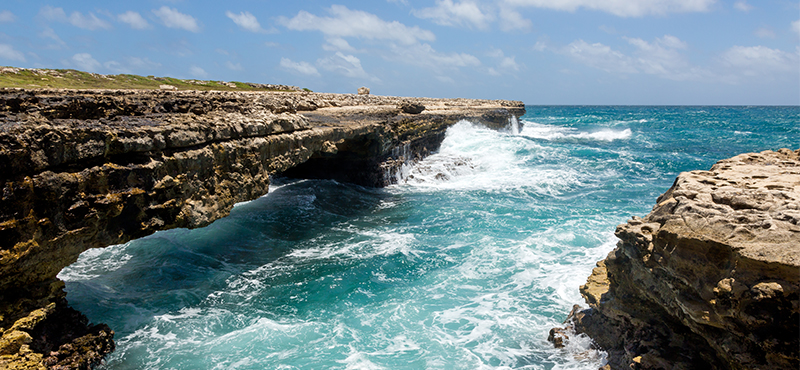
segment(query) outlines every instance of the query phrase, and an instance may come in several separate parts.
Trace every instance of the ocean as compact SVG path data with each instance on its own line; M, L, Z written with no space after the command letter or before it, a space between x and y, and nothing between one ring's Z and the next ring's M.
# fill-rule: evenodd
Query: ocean
M546 339L550 328L560 326L574 304L585 305L578 289L594 266L616 246L615 227L632 216L644 216L681 171L709 169L716 161L742 153L800 147L800 107L759 107L527 106L527 113L508 131L494 131L464 120L450 128L438 152L396 174L400 183L380 190L324 180L272 179L269 195L236 206L230 216L201 229L165 231L121 245L86 251L58 276L66 282L67 300L95 323L108 323L116 332L116 348L101 369L598 369L606 354L592 347L588 338L573 336L566 348L556 349Z

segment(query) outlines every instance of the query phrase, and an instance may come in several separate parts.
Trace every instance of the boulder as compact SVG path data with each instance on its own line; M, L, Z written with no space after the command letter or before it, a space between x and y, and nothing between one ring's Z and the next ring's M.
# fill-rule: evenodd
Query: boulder
M358 89L358 95L369 95L370 93L370 89L366 87L361 87L359 88Z
M404 113L411 114L418 114L425 110L425 106L419 103L415 102L411 102L406 100L400 102L397 106L399 110L400 110Z

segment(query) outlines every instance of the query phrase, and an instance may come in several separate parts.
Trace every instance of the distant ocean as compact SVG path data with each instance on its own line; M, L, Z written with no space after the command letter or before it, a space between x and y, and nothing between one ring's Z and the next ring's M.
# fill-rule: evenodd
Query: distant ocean
M97 323L106 323L116 330L117 349L108 359L104 369L598 369L606 354L591 349L586 338L575 338L565 349L555 349L546 340L549 329L561 324L574 303L585 305L578 291L596 263L615 247L614 227L634 215L644 216L681 171L709 169L716 161L746 152L800 147L800 107L752 107L528 106L518 128L498 132L464 121L450 128L439 152L402 171L400 184L379 190L330 181L273 179L268 196L236 206L230 216L202 229L165 231L125 244L84 252L76 263L61 272L71 304Z

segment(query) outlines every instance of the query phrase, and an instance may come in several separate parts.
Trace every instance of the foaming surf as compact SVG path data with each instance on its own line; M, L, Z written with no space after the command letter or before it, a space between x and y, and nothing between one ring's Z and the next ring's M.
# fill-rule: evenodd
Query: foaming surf
M541 124L530 121L525 121L523 128L520 134L526 137L551 141L564 140L591 140L604 141L625 140L630 139L633 134L632 130L629 128L618 130L608 128L591 131L582 131L573 127L565 127Z

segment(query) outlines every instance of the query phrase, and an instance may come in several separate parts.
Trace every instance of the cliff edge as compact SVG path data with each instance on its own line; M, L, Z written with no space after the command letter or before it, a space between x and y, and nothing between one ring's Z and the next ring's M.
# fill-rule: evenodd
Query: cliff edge
M782 150L741 155L718 162L708 171L693 171L680 174L671 188L659 198L653 210L643 218L636 217L617 227L618 245L605 260L599 262L581 291L590 308L572 315L576 331L588 334L599 345L609 352L609 369L800 369L800 201L800 151Z
M201 227L228 215L234 204L267 194L270 176L276 174L305 178L325 178L371 186L384 186L396 180L394 173L403 165L437 149L448 127L465 118L499 128L525 113L523 102L482 100L410 98L300 92L265 92L0 89L0 335L0 368L88 368L113 349L113 331L105 325L87 326L86 318L68 307L57 274L87 249L117 244L170 228Z

